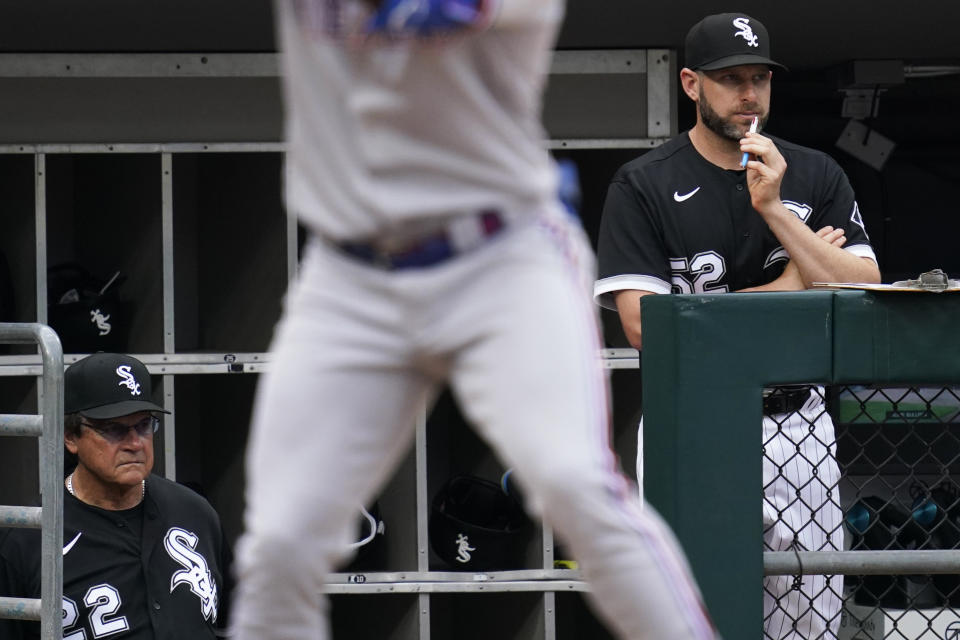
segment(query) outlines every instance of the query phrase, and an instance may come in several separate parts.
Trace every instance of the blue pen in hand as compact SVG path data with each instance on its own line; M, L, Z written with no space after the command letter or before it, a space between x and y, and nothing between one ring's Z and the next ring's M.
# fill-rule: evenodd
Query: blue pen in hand
M758 116L754 116L751 124L749 130L750 133L756 133L758 125ZM745 152L742 154L741 167L745 167L748 162L749 158L749 154Z

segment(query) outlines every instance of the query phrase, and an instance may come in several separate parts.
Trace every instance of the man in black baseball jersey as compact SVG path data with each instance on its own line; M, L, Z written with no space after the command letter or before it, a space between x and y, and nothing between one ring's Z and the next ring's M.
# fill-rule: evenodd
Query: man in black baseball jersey
M217 514L206 500L192 490L150 473L153 465L153 435L159 423L158 413L169 413L151 401L151 382L146 366L128 355L97 353L75 363L65 372L65 446L77 459L77 466L64 480L63 640L88 640L106 638L121 640L195 640L216 638L222 623L229 553ZM40 536L38 530L0 530L0 595L37 598L40 592ZM4 640L39 639L39 624L0 620L0 637Z
M641 298L650 294L804 290L814 281L880 282L880 272L851 187L841 168L826 154L760 133L769 118L772 70L783 66L771 59L767 31L760 22L744 14L729 13L708 16L691 28L686 37L686 66L679 72L682 89L697 106L695 127L621 167L609 185L599 236L599 275L594 292L599 304L617 311L629 342L638 349L642 348ZM779 390L777 402L764 402L764 537L768 549L828 549L840 546L840 508L828 495L840 477L832 449L835 434L819 393L805 387ZM794 589L791 577L765 579L765 630L768 638L833 638L838 624L840 582L804 575L801 589ZM638 475L642 481L642 447L638 459Z

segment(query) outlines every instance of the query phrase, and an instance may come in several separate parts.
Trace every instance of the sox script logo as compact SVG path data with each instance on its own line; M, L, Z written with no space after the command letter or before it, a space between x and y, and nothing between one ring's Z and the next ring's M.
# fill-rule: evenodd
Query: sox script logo
M116 370L116 372L121 379L121 381L118 386L125 386L131 390L131 395L141 395L140 385L131 373L131 367L127 365L121 365Z
M807 222L813 210L809 204L796 202L789 200L782 200L784 207L796 215L802 222ZM777 246L767 257L764 264L764 269L770 266L777 261L786 261L790 259L789 254L782 246Z
M172 593L179 584L187 584L192 592L200 599L202 613L207 620L215 621L217 617L218 597L217 585L209 570L207 562L203 555L195 551L199 538L193 533L177 527L171 527L164 537L164 546L170 557L185 568L172 574L170 589Z
M739 29L734 35L734 37L743 37L749 46L754 47L758 47L758 37L753 33L752 29L749 25L749 18L739 17L732 22L735 27Z
M471 554L468 552L476 550L474 547L469 546L469 542L468 537L462 534L458 534L456 542L458 546L458 554L456 560L462 563L468 563L471 559Z
M96 324L99 331L99 335L103 336L109 334L112 328L112 326L107 322L111 316L105 315L98 309L90 310L91 322Z

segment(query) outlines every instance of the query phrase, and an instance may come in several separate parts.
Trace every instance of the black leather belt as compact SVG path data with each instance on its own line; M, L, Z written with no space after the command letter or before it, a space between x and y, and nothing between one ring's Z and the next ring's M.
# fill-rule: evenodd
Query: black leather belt
M772 392L764 396L763 401L763 414L768 415L791 413L795 412L802 408L809 398L811 391L811 386L786 386L784 387L774 387Z
M506 227L506 218L496 210L486 210L469 217L466 222L473 227L470 234L465 238L455 238L451 231L452 225L405 243L399 248L386 249L375 241L365 242L341 242L334 245L348 255L363 262L388 270L431 267L476 247L488 239L496 235ZM461 219L452 224L462 224L466 221Z

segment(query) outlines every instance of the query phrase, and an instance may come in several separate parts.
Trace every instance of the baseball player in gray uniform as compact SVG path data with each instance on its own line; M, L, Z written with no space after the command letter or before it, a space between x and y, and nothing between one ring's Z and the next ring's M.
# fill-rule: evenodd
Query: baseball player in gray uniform
M600 362L598 321L589 294L595 263L584 233L557 201L556 169L544 147L539 117L542 91L564 6L560 0L385 0L280 0L277 4L287 105L287 204L311 231L298 280L288 294L272 348L272 364L258 391L247 462L245 533L238 546L238 588L233 631L235 640L328 638L327 602L320 596L325 577L353 539L358 504L367 503L389 478L412 441L417 414L445 382L454 389L467 416L499 456L523 481L529 506L555 528L584 567L602 617L621 638L678 639L716 637L684 558L670 532L652 512L641 512L608 447L608 396Z
M691 28L686 39L686 66L680 76L683 91L698 104L695 127L622 167L611 182L605 203L599 238L599 275L594 292L599 303L618 312L631 345L641 349L641 297L650 294L804 290L813 281L879 282L880 272L851 186L840 167L824 153L760 133L769 116L772 69L783 67L771 59L766 28L759 21L741 13L710 15ZM822 401L822 389L780 388L764 400L763 443L764 542L769 549L827 550L842 543L836 486L840 474L833 453L834 428ZM781 575L765 579L764 606L766 637L775 640L833 638L839 621L841 580L810 575L797 580ZM642 423L637 475L642 478Z

